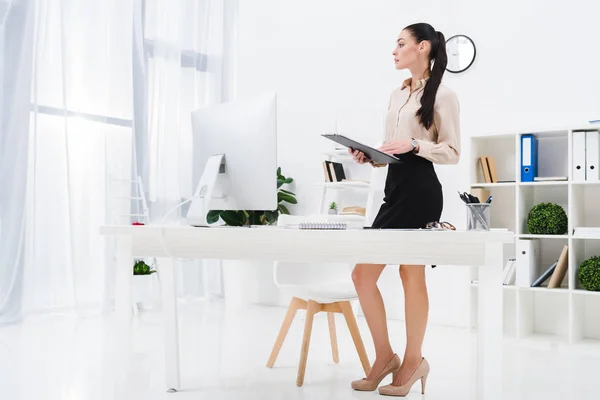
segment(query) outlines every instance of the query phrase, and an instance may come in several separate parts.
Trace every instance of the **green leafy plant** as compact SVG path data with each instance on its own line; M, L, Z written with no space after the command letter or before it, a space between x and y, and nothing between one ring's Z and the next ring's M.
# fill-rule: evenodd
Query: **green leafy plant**
M333 201L330 205L329 209L332 210L336 210L337 208L337 204L334 202Z
M559 205L552 203L541 203L534 206L529 212L527 220L527 226L530 234L551 234L558 235L567 233L568 227L568 218L563 208Z
M149 275L157 272L156 270L151 267L145 262L142 260L135 260L134 267L133 269L134 275Z
M600 291L600 256L592 256L581 263L578 270L577 277L581 286L586 289L592 291Z
M293 178L287 177L281 174L280 166L277 170L277 183L278 191L277 195L278 201L278 206L276 210L247 211L243 210L236 211L230 210L211 210L207 215L207 222L212 225L221 219L229 226L262 225L271 225L276 223L280 214L290 214L286 205L281 203L297 204L296 193L280 188L285 184L292 184Z

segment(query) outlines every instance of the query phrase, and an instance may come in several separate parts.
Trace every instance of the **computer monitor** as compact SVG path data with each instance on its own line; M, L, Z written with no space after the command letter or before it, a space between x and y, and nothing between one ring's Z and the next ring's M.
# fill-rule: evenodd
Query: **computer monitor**
M211 210L276 210L278 206L277 190L277 97L275 93L269 92L245 99L232 101L202 108L192 112L193 150L193 177L196 190L186 217L189 224L195 226L209 226L206 219L207 213Z

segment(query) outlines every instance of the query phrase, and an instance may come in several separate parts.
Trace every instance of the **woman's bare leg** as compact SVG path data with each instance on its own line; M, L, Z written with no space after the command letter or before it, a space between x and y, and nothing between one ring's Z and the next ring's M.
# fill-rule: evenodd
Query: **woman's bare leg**
M367 379L372 379L379 374L392 358L394 354L389 341L386 317L386 312L381 294L377 286L377 282L386 264L357 264L352 273L352 277L359 299L360 304L364 314L373 340L376 353L376 359L372 366Z
M428 319L429 303L425 277L425 265L400 265L400 274L404 290L405 304L406 336L406 346L401 368L394 378L393 385L400 385L405 384L421 362L422 356L422 347Z

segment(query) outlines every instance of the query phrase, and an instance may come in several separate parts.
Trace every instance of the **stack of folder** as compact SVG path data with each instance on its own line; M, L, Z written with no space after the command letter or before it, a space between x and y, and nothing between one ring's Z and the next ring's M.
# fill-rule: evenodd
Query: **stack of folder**
M591 131L579 131L573 132L572 163L573 161L573 181L596 181L600 180L600 132L595 130Z

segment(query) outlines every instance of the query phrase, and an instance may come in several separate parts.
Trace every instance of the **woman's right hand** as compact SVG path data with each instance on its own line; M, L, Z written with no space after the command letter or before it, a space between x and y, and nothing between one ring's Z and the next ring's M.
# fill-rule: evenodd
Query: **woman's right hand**
M370 159L365 156L364 153L358 150L354 150L350 148L348 148L348 152L352 155L354 160L358 163L360 164L364 164L370 162Z

